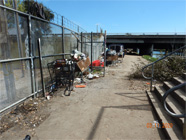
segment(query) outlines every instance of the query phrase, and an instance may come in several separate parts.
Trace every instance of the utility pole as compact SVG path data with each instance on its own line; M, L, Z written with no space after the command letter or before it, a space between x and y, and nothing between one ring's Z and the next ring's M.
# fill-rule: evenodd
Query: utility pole
M98 32L98 25L100 24L96 24L97 30L97 34Z

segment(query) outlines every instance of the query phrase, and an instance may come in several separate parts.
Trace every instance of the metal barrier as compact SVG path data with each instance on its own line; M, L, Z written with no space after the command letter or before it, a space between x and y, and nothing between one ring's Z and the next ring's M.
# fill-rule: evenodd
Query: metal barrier
M0 95L0 114L6 110L22 102L28 98L33 96L37 96L37 94L42 92L45 97L45 89L47 89L50 82L50 76L47 68L47 64L57 59L62 59L68 54L72 52L72 50L76 49L83 52L89 51L90 55L92 55L93 51L96 46L94 42L90 40L91 33L88 33L78 26L73 25L74 28L64 26L65 24L62 16L62 25L57 24L59 21L57 23L48 21L26 13L17 10L3 5L2 1L0 1L0 67L0 84L1 88ZM102 39L102 44L106 44L104 39ZM40 43L37 42L40 37ZM106 34L101 34L105 37ZM103 50L106 47L103 45ZM58 20L60 19L58 14ZM94 56L97 58L97 55ZM76 28L78 27L78 31Z
M183 83L172 88L165 92L165 94L163 96L163 100L162 101L165 109L169 115L175 117L180 118L184 118L183 131L183 139L186 139L186 102L185 105L185 114L177 114L173 112L172 112L167 108L166 99L170 94L173 94L173 91L177 90L183 87L186 87L186 82L184 83Z
M186 117L186 114L176 114L170 111L167 107L166 103L166 99L171 93L172 95L172 92L176 90L186 86L186 83L182 83L182 84L176 86L172 88L165 92L165 94L163 96L163 100L162 101L164 105L165 110L169 113L169 115L173 116L174 117L182 118Z

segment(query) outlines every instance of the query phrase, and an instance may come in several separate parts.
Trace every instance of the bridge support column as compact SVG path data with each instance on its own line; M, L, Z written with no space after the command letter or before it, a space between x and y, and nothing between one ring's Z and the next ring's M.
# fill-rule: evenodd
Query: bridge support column
M171 44L171 52L173 52L175 48L175 45L173 44Z
M137 48L137 54L140 54L140 50L141 49Z
M151 58L153 56L154 44L152 44L151 49Z
M137 48L133 48L133 52L137 52Z
M148 55L152 56L153 54L154 44L150 45L142 46L140 49L140 55Z

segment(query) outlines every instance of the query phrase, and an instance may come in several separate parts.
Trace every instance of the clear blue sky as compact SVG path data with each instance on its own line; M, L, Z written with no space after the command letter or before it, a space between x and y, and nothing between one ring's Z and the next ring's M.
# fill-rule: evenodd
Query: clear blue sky
M96 32L96 24L98 24L103 30L107 30L108 33L136 33L159 32L167 33L182 32L186 32L186 0L37 0L42 2L45 6L58 13L64 16L77 24L81 26L86 30L90 32L91 31Z

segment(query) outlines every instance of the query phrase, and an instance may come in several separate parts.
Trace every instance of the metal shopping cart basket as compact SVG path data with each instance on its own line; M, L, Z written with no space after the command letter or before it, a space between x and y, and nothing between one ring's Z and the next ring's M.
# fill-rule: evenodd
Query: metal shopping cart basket
M56 90L60 87L65 87L64 94L64 95L69 96L70 96L71 92L73 89L74 78L75 64L70 58L70 60L64 59L59 59L55 61L54 62L48 63L48 68L51 80L52 85L51 87L51 91ZM66 93L67 92L69 93Z

